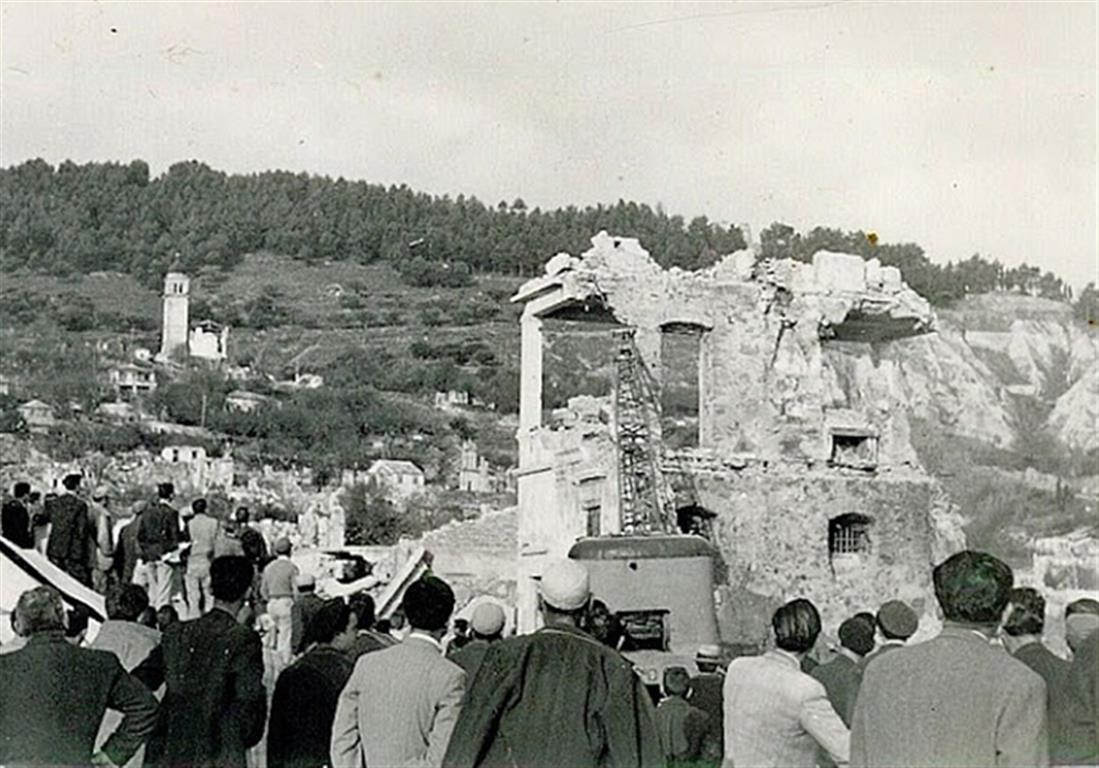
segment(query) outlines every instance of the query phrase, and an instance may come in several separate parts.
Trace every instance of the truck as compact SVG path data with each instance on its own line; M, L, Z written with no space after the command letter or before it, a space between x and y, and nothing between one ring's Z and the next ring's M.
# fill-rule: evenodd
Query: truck
M689 534L646 534L587 538L578 540L569 551L568 556L588 568L592 596L607 603L621 624L623 632L618 649L633 663L642 681L654 696L662 690L664 669L680 665L693 675L698 671L695 658L702 646L719 646L721 642L715 604L714 566L716 550L705 538Z

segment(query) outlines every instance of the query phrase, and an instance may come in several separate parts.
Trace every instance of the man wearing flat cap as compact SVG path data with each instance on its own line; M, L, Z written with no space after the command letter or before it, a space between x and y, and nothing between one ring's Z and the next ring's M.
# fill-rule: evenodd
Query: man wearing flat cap
M877 632L881 639L880 645L866 656L863 662L864 667L884 654L905 646L908 640L918 630L918 617L913 609L904 602L899 600L890 600L883 604L879 609L876 615Z
M567 766L577 768L611 765L621 768L665 765L651 702L629 661L577 628L591 598L588 573L582 565L565 559L547 566L540 583L540 606L545 626L532 634L505 640L491 646L470 687L443 763L448 768L473 768L481 766Z

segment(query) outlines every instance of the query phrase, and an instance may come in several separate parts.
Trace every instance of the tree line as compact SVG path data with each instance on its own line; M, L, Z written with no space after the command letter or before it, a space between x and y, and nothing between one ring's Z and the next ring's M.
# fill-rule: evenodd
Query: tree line
M55 168L39 158L0 171L0 270L27 269L55 274L116 270L130 273L154 287L173 263L191 272L210 266L231 269L248 253L269 251L308 261L349 259L361 263L388 262L412 285L465 285L473 273L536 274L548 256L561 250L580 254L600 229L638 238L660 264L695 270L747 245L740 228L714 223L702 215L690 219L636 202L545 210L530 208L521 199L490 206L471 196L432 196L408 188L282 171L229 175L196 161L178 162L154 179L146 162L77 164L67 160ZM1026 264L1012 269L977 254L964 261L942 265L932 262L917 243L879 243L874 235L819 226L804 234L778 221L760 233L762 255L807 260L819 249L852 252L899 268L908 284L937 304L946 304L967 294L1004 290L1068 301L1072 292L1057 276Z

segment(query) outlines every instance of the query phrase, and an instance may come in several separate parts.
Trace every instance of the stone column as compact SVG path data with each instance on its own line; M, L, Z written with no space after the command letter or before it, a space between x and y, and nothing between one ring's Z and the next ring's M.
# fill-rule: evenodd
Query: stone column
M542 320L529 311L529 306L521 318L521 339L519 425L520 435L537 428L541 425L542 405L543 351L542 348Z

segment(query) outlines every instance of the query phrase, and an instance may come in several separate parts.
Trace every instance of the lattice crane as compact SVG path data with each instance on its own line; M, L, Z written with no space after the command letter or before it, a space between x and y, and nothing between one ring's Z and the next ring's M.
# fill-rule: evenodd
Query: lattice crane
M645 364L635 343L635 330L631 328L614 332L617 343L614 401L620 492L621 532L627 534L693 532L709 538L709 516L699 504L692 478L676 461L665 455L660 437L661 410L657 384Z

